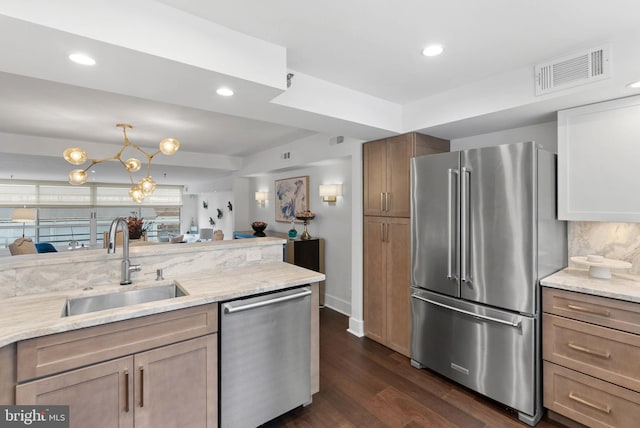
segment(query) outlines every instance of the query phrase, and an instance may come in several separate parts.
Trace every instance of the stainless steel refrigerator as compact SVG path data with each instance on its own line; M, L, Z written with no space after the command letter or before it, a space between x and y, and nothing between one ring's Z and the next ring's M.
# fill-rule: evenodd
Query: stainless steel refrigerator
M556 220L556 163L554 154L540 149L533 141L417 157L411 163L411 360L413 367L431 369L499 402L517 411L520 420L534 426L541 417L541 355L540 342L541 322L540 279L566 266L566 223Z

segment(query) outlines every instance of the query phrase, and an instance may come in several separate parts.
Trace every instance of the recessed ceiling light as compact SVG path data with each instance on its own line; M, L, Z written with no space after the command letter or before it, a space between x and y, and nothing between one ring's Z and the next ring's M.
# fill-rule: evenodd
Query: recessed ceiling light
M441 45L431 45L426 47L422 50L422 54L425 56L435 56L440 55L443 51L443 46Z
M234 91L229 88L223 87L216 89L216 92L218 95L227 97L232 96L234 95Z
M637 82L632 82L626 85L627 87L635 89L640 89L640 81L635 81Z
M78 64L91 66L96 64L96 61L92 58L84 54L76 53L69 55L69 59Z

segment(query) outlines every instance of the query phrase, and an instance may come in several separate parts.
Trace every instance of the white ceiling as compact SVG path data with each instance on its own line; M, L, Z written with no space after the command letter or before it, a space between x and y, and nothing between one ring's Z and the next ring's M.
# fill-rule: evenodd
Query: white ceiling
M418 0L332 0L317 2L286 0L257 1L253 0L220 1L200 0L159 0L164 3L238 31L287 48L287 63L290 68L334 83L401 104L421 99L439 92L544 60L608 40L615 34L638 29L637 14L640 10L640 4L634 0L606 2L595 0L452 0L440 1ZM443 44L446 54L436 58L426 58L419 54L422 48L431 43Z
M0 178L31 178L64 180L68 168L55 160L43 168L23 156L58 157L63 148L72 144L91 148L99 158L122 143L118 122L133 123L129 138L143 147L152 147L161 139L170 135L182 141L181 153L170 161L159 160L168 176L167 183L184 184L196 180L214 180L241 168L241 157L318 133L369 140L413 129L446 138L455 138L551 120L556 109L633 94L620 83L640 77L640 59L631 54L640 38L640 2L622 0L607 2L596 0L449 0L445 1L327 0L322 2L238 0L232 2L215 0L85 0L35 1L5 0L0 7L0 100ZM613 80L548 97L536 98L533 94L533 68L536 63L611 42ZM97 66L85 69L65 59L71 50L83 50L97 57ZM421 48L432 42L444 44L445 54L432 59L420 55ZM234 87L237 95L227 100L212 93L220 83ZM292 88L286 89L286 72L294 73ZM198 169L189 171L172 165L189 165Z

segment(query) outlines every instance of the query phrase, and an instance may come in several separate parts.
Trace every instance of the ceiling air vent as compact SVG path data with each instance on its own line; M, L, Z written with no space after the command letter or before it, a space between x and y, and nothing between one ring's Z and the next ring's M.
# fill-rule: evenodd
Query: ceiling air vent
M610 77L609 46L603 46L583 52L563 57L541 64L535 65L536 87L536 95L542 95L593 82Z

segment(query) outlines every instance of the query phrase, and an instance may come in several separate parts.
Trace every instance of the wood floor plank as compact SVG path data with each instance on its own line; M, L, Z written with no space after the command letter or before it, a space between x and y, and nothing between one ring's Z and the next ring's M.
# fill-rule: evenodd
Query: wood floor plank
M419 428L423 427L450 428L528 428L526 424L519 421L514 413L503 406L449 380L429 370L419 370L412 367L408 358L366 338L359 338L347 333L348 317L324 307L320 312L320 392L314 395L312 404L298 408L264 425L268 428L284 427L289 428ZM545 416L536 428L565 428L563 424L550 420Z
M389 387L377 395L385 410L384 414L387 422L387 426L400 426L404 427L410 425L414 426L427 427L435 426L445 428L456 428L457 425L448 420L446 417L421 404L405 394L392 387ZM393 419L389 418L392 414Z
M343 365L349 373L356 373L360 371L367 373L373 373L381 380L410 397L417 402L446 417L447 421L456 426L468 428L483 428L484 424L463 410L457 408L432 391L426 384L421 385L414 380L423 375L419 370L411 368L408 358L403 364L413 371L412 376L405 377L398 375L398 364L394 363L389 367L385 367L392 359L387 357L387 350L382 355L378 355L372 350L382 346L377 344L373 348L368 344L369 340L362 338L364 347L369 349L368 353L360 355L356 365L351 357L343 357ZM436 392L441 393L439 387ZM451 388L450 383L447 392Z
M514 418L498 408L491 406L485 401L478 401L476 396L469 392L456 388L452 388L445 398L455 406L460 408L472 414L478 419L484 422L485 426L495 428L514 428Z

